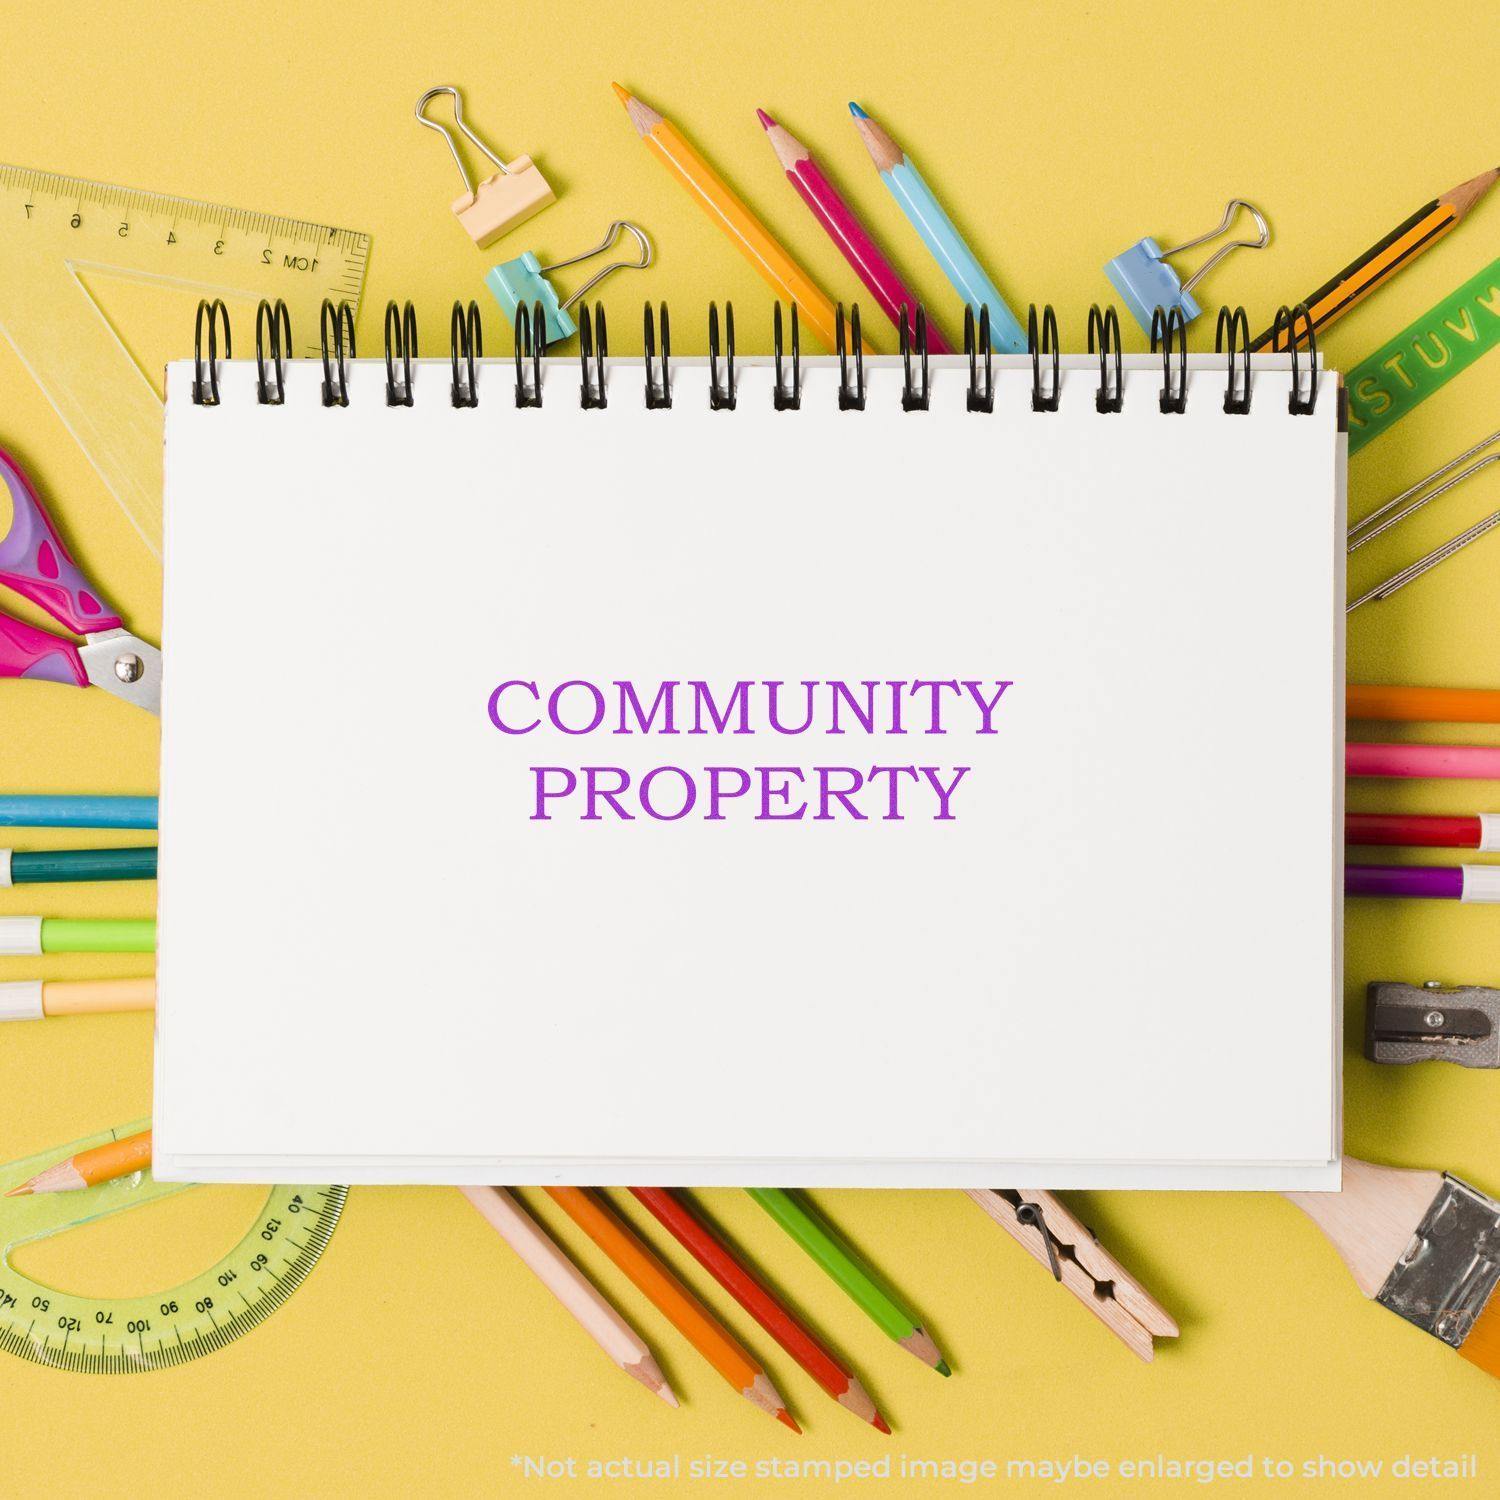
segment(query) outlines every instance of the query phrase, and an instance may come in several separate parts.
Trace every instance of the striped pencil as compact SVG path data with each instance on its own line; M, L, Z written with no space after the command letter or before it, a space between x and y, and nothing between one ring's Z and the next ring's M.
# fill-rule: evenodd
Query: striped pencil
M1491 865L1437 866L1381 865L1345 865L1345 895L1450 900L1473 904L1492 904L1500 902L1500 866Z
M548 1195L741 1395L797 1433L801 1431L761 1365L713 1315L649 1247L595 1197L578 1187L547 1187Z
M620 1369L675 1409L680 1404L646 1343L511 1195L502 1187L468 1186L459 1189L473 1206L582 1327L606 1355Z
M635 1188L630 1191L729 1293L834 1400L883 1433L891 1432L862 1383L817 1336L804 1325L727 1246L668 1188Z
M900 328L903 308L907 310L908 327L914 327L918 300L810 152L763 109L755 111L787 178L895 327ZM950 354L954 350L929 316L926 327L930 353Z
M1349 719L1416 722L1428 721L1443 722L1500 723L1500 690L1353 684L1346 688L1346 714Z
M1002 353L1025 353L1027 348L1026 332L984 268L909 157L880 125L855 102L848 105L857 129L881 177L966 306L973 308L976 320L982 308L988 308L993 348Z
M1484 852L1500 852L1500 814L1482 814L1462 816L1345 813L1345 843L1354 845L1379 846L1464 848Z
M154 953L156 945L156 922L149 919L55 919L36 916L0 916L0 956L36 956L53 953Z
M894 1294L886 1289L844 1244L805 1205L801 1199L780 1188L752 1188L747 1190L752 1197L885 1333L916 1358L946 1377L952 1372L937 1347L913 1313Z
M131 880L154 880L157 876L157 848L149 846L90 850L19 851L0 847L0 888L29 884Z
M77 1191L149 1169L152 1157L152 1132L148 1130L131 1136L114 1140L78 1153L46 1169L5 1194L10 1197L38 1194Z
M1358 777L1500 779L1500 747L1477 745L1366 743L1351 742L1346 745L1346 774Z
M67 981L47 980L21 980L0 982L0 1021L29 1020L75 1015L115 1013L154 1010L156 1003L156 981L150 978Z

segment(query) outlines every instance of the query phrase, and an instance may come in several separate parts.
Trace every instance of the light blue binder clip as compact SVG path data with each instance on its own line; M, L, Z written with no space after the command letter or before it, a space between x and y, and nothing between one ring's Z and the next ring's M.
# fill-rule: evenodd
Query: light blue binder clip
M1105 273L1145 332L1150 332L1154 312L1159 308L1165 312L1180 309L1185 323L1189 323L1200 314L1200 306L1191 294L1192 288L1231 251L1238 248L1260 249L1270 243L1270 229L1263 215L1245 200L1230 200L1221 223L1212 231L1163 251L1154 239L1145 238L1106 264ZM1258 238L1233 240L1221 247L1184 283L1168 262L1170 257L1209 242L1226 233L1241 208L1250 214L1258 229Z
M573 257L543 266L535 254L528 251L518 258L497 265L486 274L486 282L508 319L514 324L518 306L541 303L545 320L545 340L549 345L573 337L578 327L567 310L608 275L619 269L644 269L653 262L652 245L643 230L628 221L614 221L599 244ZM548 274L607 252L615 243L623 232L635 238L640 250L639 259L615 261L601 269L581 287L563 301L547 279Z

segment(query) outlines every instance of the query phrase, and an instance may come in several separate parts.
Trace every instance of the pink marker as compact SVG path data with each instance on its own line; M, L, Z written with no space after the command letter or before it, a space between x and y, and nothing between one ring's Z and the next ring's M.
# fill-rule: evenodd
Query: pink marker
M1351 742L1346 745L1346 773L1350 776L1368 777L1500 779L1500 747L1480 745L1461 745L1366 743Z
M918 300L806 148L762 109L756 113L789 180L895 327L900 327L902 306L907 307L908 326L914 330ZM928 349L933 354L951 354L953 349L929 315L927 322Z

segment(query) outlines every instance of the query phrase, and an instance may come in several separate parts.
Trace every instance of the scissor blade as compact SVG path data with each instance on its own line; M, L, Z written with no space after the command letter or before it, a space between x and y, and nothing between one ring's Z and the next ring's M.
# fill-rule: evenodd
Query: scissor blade
M143 709L159 716L161 699L161 654L159 649L122 629L89 634L79 652L90 682Z

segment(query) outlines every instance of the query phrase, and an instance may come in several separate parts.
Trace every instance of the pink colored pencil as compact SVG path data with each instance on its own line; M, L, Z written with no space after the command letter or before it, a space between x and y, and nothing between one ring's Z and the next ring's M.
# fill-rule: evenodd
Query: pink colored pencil
M1346 774L1361 777L1500 779L1500 747L1477 745L1400 744L1389 743L1348 743L1346 747Z
M902 305L908 308L908 325L914 329L918 300L807 149L762 109L756 113L790 182L896 328L900 326ZM927 322L928 349L932 354L951 354L953 349L929 315Z

